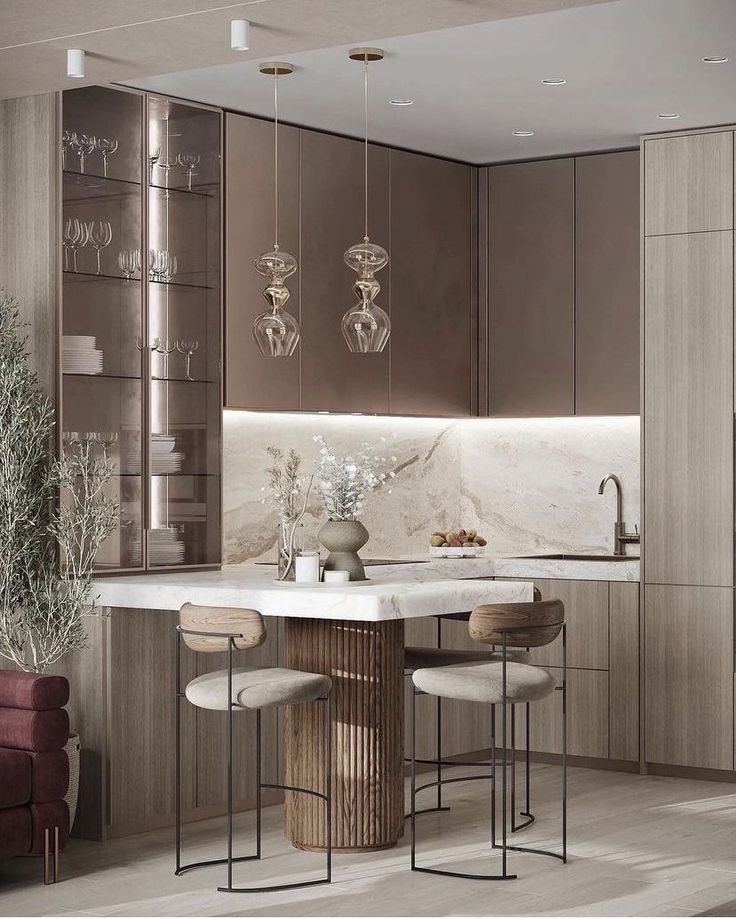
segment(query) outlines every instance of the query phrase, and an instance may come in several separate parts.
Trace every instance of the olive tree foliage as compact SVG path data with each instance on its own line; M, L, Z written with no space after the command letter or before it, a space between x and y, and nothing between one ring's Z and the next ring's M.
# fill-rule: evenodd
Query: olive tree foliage
M84 647L86 637L81 616L85 607L94 605L89 596L96 552L116 526L117 503L103 491L113 472L107 455L96 456L97 447L88 441L74 444L57 460L51 447L55 413L29 363L29 352L17 301L0 293L0 656L25 671L43 672L68 652Z

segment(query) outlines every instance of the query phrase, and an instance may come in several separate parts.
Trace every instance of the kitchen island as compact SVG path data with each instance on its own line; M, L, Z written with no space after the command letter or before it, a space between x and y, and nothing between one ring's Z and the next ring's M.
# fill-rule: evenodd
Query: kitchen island
M407 565L368 568L369 581L344 584L295 585L275 582L275 567L248 565L207 572L192 572L98 579L93 588L101 607L164 611L178 610L183 603L257 609L265 616L284 619L286 667L329 674L333 678L332 735L333 795L332 845L337 849L383 848L394 845L404 832L404 690L403 661L404 623L406 619L467 612L483 603L521 602L533 600L532 583L443 578L429 565ZM321 789L325 773L323 724L311 705L288 707L284 721L284 767L287 784ZM289 838L297 847L319 848L325 845L323 819L318 803L287 793L286 827Z

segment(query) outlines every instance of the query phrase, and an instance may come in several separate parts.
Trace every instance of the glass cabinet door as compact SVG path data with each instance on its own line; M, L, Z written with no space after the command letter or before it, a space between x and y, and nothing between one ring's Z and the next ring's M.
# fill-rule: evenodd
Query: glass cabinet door
M147 329L149 371L147 469L150 485L148 516L147 563L150 568L220 564L221 556L220 510L221 464L221 256L220 233L221 195L221 117L217 111L150 96L148 100L148 228Z
M96 86L64 92L61 147L62 171L62 243L61 402L60 449L73 452L86 443L95 454L109 457L115 473L107 488L119 506L118 528L98 552L97 567L102 570L143 568L143 369L142 337L144 302L141 266L144 209L142 151L143 123L143 96Z

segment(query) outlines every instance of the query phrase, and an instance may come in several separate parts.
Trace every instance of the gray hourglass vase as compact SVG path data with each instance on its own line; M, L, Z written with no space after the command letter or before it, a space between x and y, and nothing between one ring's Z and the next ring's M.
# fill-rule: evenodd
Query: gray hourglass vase
M357 552L368 542L369 533L363 524L357 520L336 521L326 521L318 533L319 542L330 552L324 566L325 570L349 571L350 581L366 580L365 568Z

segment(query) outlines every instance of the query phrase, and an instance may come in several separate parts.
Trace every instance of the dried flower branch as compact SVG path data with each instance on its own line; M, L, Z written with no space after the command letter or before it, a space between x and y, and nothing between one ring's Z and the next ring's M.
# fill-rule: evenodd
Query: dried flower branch
M106 457L94 458L89 442L56 461L51 451L51 436L54 424L52 408L28 362L29 353L16 300L5 296L0 302L0 656L24 670L42 672L69 651L84 647L85 637L82 620L82 608L95 605L89 596L95 556L100 546L116 525L117 503L103 493L113 471Z
M342 457L338 456L330 449L322 435L315 435L313 439L319 446L317 469L318 485L324 508L329 520L355 520L363 511L365 498L368 493L382 487L395 477L395 471L383 471L389 462L396 463L396 457L379 456L370 444L363 442L355 454Z

